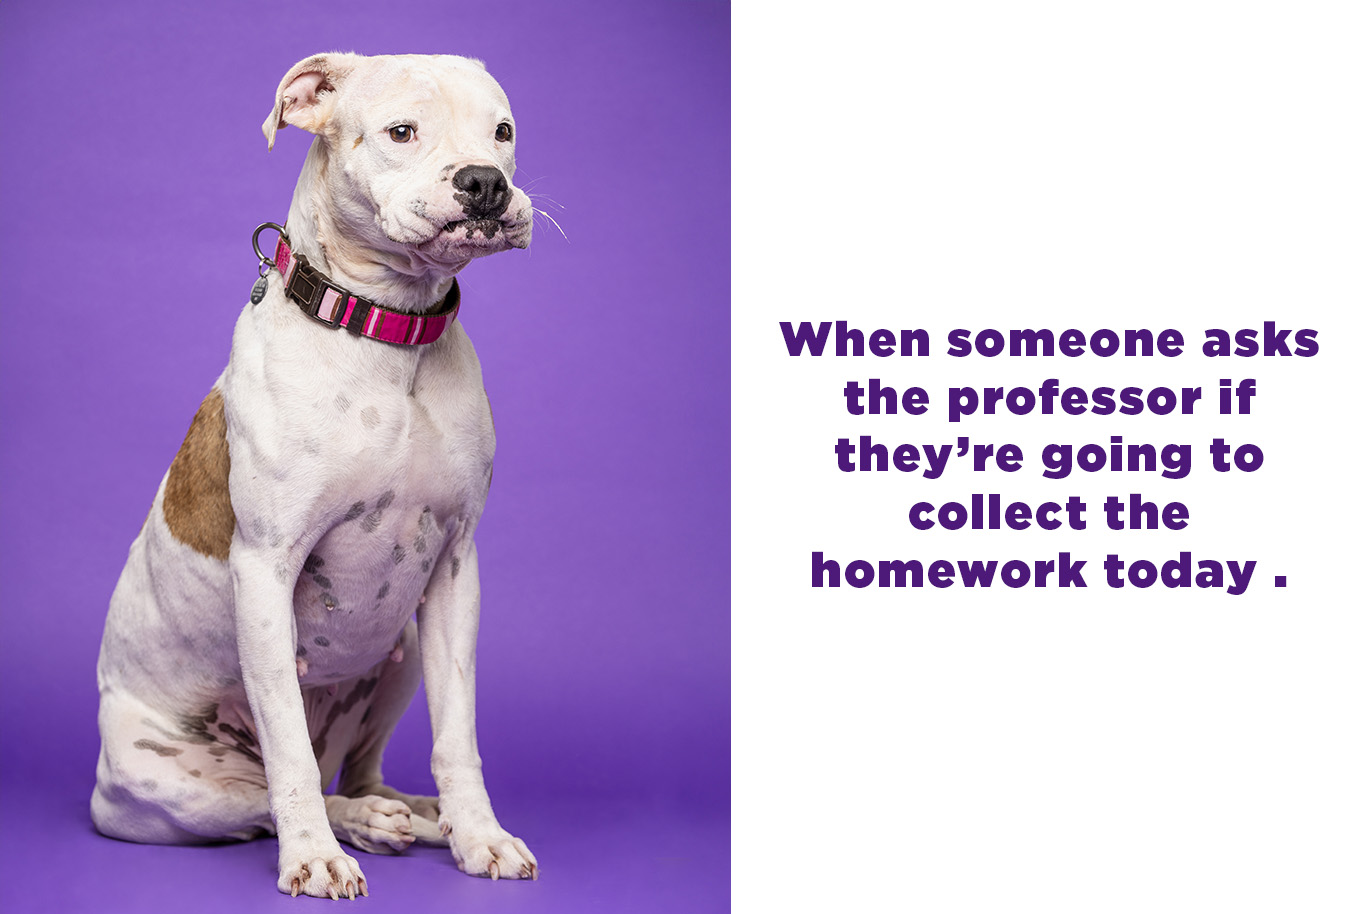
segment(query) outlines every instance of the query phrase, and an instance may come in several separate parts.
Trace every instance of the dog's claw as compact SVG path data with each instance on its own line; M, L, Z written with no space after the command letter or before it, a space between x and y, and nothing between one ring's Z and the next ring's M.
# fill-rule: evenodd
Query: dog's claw
M402 646L397 645L391 653L389 658L396 663L402 662L404 657L404 652Z
M331 882L327 885L327 890L331 899L336 901L339 897L337 890Z
M296 658L297 676L302 679L308 672L308 661L304 658Z
M294 897L298 896L301 887L300 880L297 878L292 880L291 889L291 896Z
M356 890L352 882L350 880L345 887L349 900L355 900L356 894Z
M506 881L535 880L538 875L536 860L523 841L497 826L484 834L467 835L459 828L452 830L451 849L459 870L472 876Z
M368 896L367 884L363 876L359 882L360 893L363 897Z

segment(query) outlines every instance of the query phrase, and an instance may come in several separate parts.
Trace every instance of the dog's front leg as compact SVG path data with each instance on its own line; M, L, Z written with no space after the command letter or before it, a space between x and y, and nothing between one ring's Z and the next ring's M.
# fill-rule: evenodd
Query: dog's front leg
M290 563L283 549L252 548L236 537L229 559L233 581L237 639L244 686L254 720L268 787L268 798L279 841L279 889L283 892L335 898L367 893L366 882L356 861L341 850L329 824L320 787L320 773L310 742L303 700L298 682L294 646L296 641L291 589L303 562Z
M523 841L503 829L496 820L484 783L475 732L475 651L480 609L476 548L469 538L452 543L440 564L418 613L420 643L426 691L434 737L432 769L439 792L439 827L446 836L459 868L465 873L493 878L537 878L537 862Z

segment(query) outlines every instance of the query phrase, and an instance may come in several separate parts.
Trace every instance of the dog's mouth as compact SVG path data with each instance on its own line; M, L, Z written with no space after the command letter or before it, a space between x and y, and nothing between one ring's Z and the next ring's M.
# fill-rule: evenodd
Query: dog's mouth
M466 260L494 253L511 248L527 248L531 224L516 213L505 212L500 218L481 218L461 217L442 223L430 222L432 235L414 249L437 264L457 259Z
M447 222L442 228L443 233L452 234L464 229L466 239L474 239L478 233L484 235L486 239L493 239L501 230L503 226L502 222L496 219L460 219Z

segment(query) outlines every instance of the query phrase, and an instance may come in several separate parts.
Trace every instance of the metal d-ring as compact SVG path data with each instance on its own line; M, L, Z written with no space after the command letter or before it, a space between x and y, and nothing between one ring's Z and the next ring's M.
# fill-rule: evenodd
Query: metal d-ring
M259 276L265 277L268 271L275 266L275 261L262 253L258 243L258 239L261 232L266 229L274 229L281 237L285 237L285 227L272 222L266 222L259 225L255 230L252 236L252 246L260 262L259 267Z

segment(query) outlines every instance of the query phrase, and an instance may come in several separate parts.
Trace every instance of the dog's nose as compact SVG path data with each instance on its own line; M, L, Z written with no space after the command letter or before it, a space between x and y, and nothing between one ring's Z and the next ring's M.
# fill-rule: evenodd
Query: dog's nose
M469 165L459 170L453 178L453 185L460 195L469 219L487 219L499 217L506 209L510 196L508 183L500 169L490 166Z

